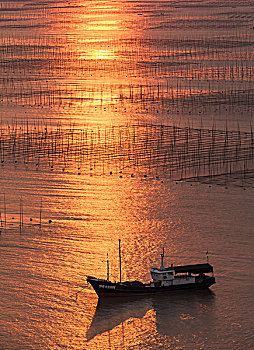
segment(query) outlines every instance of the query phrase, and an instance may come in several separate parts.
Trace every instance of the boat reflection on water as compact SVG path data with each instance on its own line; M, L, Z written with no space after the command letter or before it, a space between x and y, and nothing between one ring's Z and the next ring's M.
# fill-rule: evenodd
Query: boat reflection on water
M151 297L147 297L123 297L114 298L98 299L96 310L90 327L87 332L87 339L88 341L95 337L95 336L111 330L122 323L131 318L137 318L141 319L153 306L153 301Z
M191 334L193 330L203 330L205 322L210 319L213 324L214 306L215 296L214 292L209 289L205 290L196 290L191 293L184 291L175 293L174 295L168 294L162 297L154 299L153 304L156 317L156 324L157 332L163 336L176 337L181 338L183 334ZM207 313L211 313L208 318Z
M119 325L131 318L141 319L146 315L149 310L153 310L155 315L157 332L162 335L171 336L175 336L183 332L184 323L195 321L195 326L201 325L204 321L202 316L211 310L215 297L215 293L209 290L196 290L191 292L187 291L183 291L171 292L167 294L158 294L147 296L139 296L98 299L96 310L90 327L87 332L87 342L96 336L106 332L109 332Z

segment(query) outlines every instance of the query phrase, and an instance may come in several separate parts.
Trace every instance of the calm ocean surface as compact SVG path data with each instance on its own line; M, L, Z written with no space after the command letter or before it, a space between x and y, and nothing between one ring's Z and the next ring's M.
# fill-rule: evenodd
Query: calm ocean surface
M0 174L0 350L87 349L171 349L252 350L254 346L254 231L254 199L253 161L243 161L234 175L224 174L211 181L174 181L161 164L155 167L150 157L149 165L140 162L128 169L121 156L121 148L127 142L120 131L122 126L134 125L138 134L142 124L175 125L179 127L217 129L227 133L229 129L252 134L251 122L254 110L253 5L251 1L110 1L9 1L0 3L0 113L1 117ZM209 291L184 292L118 301L98 301L96 294L86 283L86 274L106 278L106 260L109 253L111 280L118 280L118 238L122 240L122 279L150 281L149 268L160 264L160 252L165 248L166 264L186 264L206 262L206 250L210 252L209 261L214 267L216 283ZM92 129L97 138L110 137L118 148L107 150L116 160L108 165L95 154L89 155L89 171L85 171L81 158L74 155L67 161L64 157L60 166L56 159L62 157L50 132L71 127ZM6 149L6 140L18 130L23 130L25 135L22 142ZM37 155L36 150L44 136L53 142L47 156ZM132 147L137 136L133 133L128 144L130 157L139 151ZM148 143L142 155L151 155L153 142ZM218 151L217 171L226 158ZM162 147L156 138L154 143L159 151ZM117 133L108 134L118 126ZM96 138L89 135L91 144ZM105 142L105 155L109 143ZM15 156L18 146L19 158Z

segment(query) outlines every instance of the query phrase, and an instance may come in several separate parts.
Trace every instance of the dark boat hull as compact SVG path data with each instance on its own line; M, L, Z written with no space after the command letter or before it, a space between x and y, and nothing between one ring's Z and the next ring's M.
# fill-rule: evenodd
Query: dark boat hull
M215 283L215 277L208 277L204 279L204 280L200 282L184 284L159 287L155 287L145 284L136 285L132 285L123 283L113 283L109 281L104 280L100 280L92 277L88 277L87 281L92 285L95 291L99 297L113 297L117 296L121 297L125 296L154 294L175 291L193 289L199 289L208 288Z

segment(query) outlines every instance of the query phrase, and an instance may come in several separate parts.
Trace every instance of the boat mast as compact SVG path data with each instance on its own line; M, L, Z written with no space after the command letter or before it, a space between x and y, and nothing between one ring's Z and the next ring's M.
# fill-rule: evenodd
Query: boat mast
M121 282L121 239L119 239L119 270L120 284Z
M107 254L107 281L109 281L109 266L108 253Z
M163 251L161 255L161 264L160 269L163 270L164 268L164 248L163 246Z

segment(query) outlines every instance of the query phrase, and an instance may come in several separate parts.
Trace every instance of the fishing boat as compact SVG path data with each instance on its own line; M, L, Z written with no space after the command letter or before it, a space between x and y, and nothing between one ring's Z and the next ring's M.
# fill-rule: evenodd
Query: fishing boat
M119 258L120 282L111 282L109 279L109 271L108 258L107 261L107 279L102 279L90 276L87 276L87 280L93 287L99 298L104 297L111 297L120 296L118 297L137 295L145 295L165 292L208 288L215 283L215 278L213 272L213 266L208 263L208 258L206 263L190 265L174 266L172 263L170 267L164 267L164 248L161 257L161 266L158 268L153 266L150 270L152 281L145 283L136 280L132 281L121 281L121 252L120 239L119 242Z

